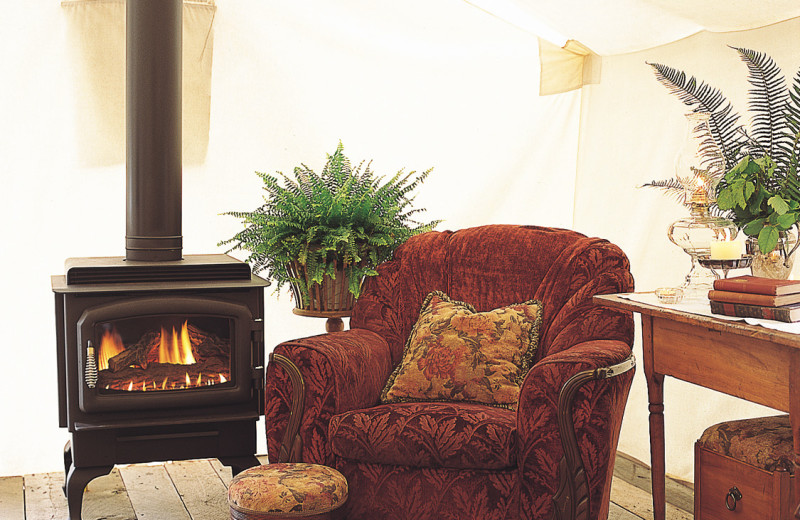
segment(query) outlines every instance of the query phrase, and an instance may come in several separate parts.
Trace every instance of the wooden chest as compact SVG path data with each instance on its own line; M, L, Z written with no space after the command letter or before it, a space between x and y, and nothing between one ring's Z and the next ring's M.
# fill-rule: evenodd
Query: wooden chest
M722 423L709 427L695 444L695 487L694 520L792 520L796 503L793 491L792 438L788 415Z

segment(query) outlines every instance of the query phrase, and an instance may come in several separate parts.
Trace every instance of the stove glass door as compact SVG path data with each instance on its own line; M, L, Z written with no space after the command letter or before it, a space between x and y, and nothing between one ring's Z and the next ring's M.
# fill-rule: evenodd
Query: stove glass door
M231 379L231 340L234 320L225 317L191 316L174 314L120 319L95 323L95 351L98 376L97 387L100 393L187 390L227 384Z

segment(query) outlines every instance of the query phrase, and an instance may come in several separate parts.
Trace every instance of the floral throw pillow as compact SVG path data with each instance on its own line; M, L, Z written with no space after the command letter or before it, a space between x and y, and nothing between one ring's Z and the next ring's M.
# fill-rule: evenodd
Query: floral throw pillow
M540 303L534 300L479 313L469 304L452 300L442 292L437 291L429 294L423 303L419 317L406 343L401 361L391 375L381 395L383 403L414 401L462 401L480 403L514 409L518 400L520 383L530 367L538 344L542 311Z

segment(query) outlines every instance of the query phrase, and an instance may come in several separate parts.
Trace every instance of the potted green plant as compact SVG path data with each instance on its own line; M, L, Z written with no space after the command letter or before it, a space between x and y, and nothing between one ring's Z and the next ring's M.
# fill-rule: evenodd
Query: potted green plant
M256 272L266 271L267 278L276 282L278 290L288 283L291 287L298 309L321 315L346 312L360 293L363 277L377 275L376 266L391 257L396 248L411 236L433 229L440 221L421 223L411 218L424 209L412 209L413 192L429 175L432 169L420 173L399 171L387 180L374 174L369 164L361 163L354 169L344 153L341 141L333 154L327 156L327 162L319 175L303 164L295 168L293 178L279 172L275 175L257 172L264 185L264 204L253 211L224 213L241 219L246 228L218 244L233 246L228 250L245 250L251 252L247 260Z
M800 218L800 179L797 174L800 151L800 72L799 70L790 89L781 70L771 57L763 53L743 48L732 47L747 66L749 73L749 106L752 116L749 130L739 123L740 115L734 112L731 104L719 90L667 65L649 62L658 80L695 112L708 112L708 146L701 147L699 153L708 163L722 165L710 180L716 195L715 210L729 217L747 236L758 252L767 254L779 246L787 259L795 249L789 251L783 241L790 228L799 226ZM683 188L678 179L653 181L644 185L663 189L671 193L682 194Z
M748 236L757 237L757 242L762 253L767 253L775 248L782 233L797 225L800 220L800 193L796 185L797 181L796 168L794 175L787 175L788 171L781 171L768 154L757 158L747 155L738 164L725 174L718 187L717 204L720 209L733 211L734 221Z

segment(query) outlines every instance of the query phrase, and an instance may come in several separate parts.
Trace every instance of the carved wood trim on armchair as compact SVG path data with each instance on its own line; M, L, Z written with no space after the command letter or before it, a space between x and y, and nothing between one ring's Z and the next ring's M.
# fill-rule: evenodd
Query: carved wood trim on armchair
M554 504L553 520L589 520L589 490L587 477L579 449L575 432L572 411L574 398L578 390L585 384L591 381L611 378L622 374L635 367L635 359L632 355L620 363L612 366L579 372L566 381L559 394L558 407L558 424L564 456L559 464L559 473L560 481L559 488L553 498Z
M299 462L302 448L302 441L298 433L300 426L303 412L305 393L305 383L298 367L288 358L282 355L274 353L270 355L270 361L275 363L286 371L290 378L292 386L292 395L289 418L281 445L277 462Z

